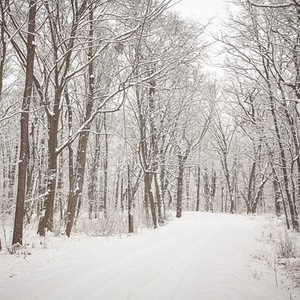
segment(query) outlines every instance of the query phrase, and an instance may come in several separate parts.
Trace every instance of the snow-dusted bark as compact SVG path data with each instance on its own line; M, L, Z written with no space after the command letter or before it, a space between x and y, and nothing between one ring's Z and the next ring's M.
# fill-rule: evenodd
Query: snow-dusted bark
M29 4L28 31L27 42L26 41L27 49L25 84L22 105L21 120L21 130L20 149L18 167L18 187L16 205L14 228L12 243L14 245L22 245L23 241L23 229L24 209L27 185L26 184L29 153L29 118L30 106L32 95L34 79L33 80L35 53L35 30L36 24L37 0L31 0Z

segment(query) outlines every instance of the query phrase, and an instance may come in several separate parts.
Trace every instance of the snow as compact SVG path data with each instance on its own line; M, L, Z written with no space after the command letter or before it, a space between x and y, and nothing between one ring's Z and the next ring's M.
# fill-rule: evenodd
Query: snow
M138 300L194 300L204 299L209 300L275 300L300 299L299 289L293 289L286 278L263 260L261 253L265 253L269 256L276 255L271 248L257 238L263 229L259 218L252 218L245 216L204 213L185 213L182 218L172 221L167 225L154 230L148 230L139 234L120 237L100 237L74 236L70 239L63 237L48 237L44 239L36 238L36 242L31 244L17 255L0 254L0 300L35 299L96 299L119 300L127 299Z

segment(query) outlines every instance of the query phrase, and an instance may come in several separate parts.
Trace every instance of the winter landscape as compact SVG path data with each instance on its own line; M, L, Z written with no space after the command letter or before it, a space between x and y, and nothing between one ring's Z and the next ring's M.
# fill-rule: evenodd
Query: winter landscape
M300 206L300 0L236 0L232 1L154 0L2 0L0 4L0 300L57 299L213 300L268 299L291 300L300 298L300 232L298 211Z

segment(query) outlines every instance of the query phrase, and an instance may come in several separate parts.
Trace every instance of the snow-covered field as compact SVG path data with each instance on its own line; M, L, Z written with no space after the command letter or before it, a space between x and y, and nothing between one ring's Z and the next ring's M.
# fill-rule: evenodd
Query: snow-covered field
M264 299L277 300L300 299L300 292L275 264L276 259L275 248L270 244L262 242L265 228L262 217L201 213L185 213L182 219L177 219L156 230L149 230L137 235L107 238L103 237L74 236L70 239L63 237L48 237L42 241L39 237L16 255L11 255L4 251L0 252L0 300L35 299L73 299L88 299L121 300L125 299L144 300L149 299L160 300L260 300Z

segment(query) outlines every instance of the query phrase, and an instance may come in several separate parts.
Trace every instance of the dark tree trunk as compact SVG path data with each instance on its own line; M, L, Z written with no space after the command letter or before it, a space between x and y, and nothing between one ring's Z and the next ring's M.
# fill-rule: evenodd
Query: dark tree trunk
M37 5L37 0L31 0L29 3L29 16L28 25L27 48L26 74L25 85L22 107L21 120L21 131L20 150L20 154L18 174L18 182L17 201L16 206L14 227L12 245L18 244L22 245L23 239L23 227L24 211L24 207L26 192L26 180L28 163L29 143L29 116L30 102L32 94L33 84L33 72L35 52L35 47L34 43L35 37L35 24Z
M230 204L230 212L232 215L235 211L235 200L234 202L233 192L229 192Z
M159 225L163 225L164 223L164 207L162 199L161 188L159 185L158 175L156 172L153 174L154 180L154 182L156 194L157 203L158 213L158 221Z
M88 131L80 132L77 153L76 163L74 167L74 177L70 186L70 196L68 200L67 219L67 223L66 232L67 236L70 236L75 217L77 206L79 202L79 198L81 197L84 181L84 177L86 162L86 158L88 138L89 134ZM86 110L87 117L89 117L91 110L91 103L88 103ZM86 130L89 130L89 126L86 126Z
M280 203L281 195L278 182L274 179L273 182L275 198L275 211L277 216L279 217L281 214L281 207Z
M253 201L253 203L251 211L252 214L256 213L257 209L257 207L258 203L262 200L263 190L264 186L268 180L266 177L264 178L262 178L260 185L259 184L257 192Z
M131 178L131 174L130 165L127 166L127 170L128 176L127 174L128 180L127 189L128 207L128 229L129 233L133 233L134 232L133 217L133 200L132 189Z
M118 168L117 173L116 185L115 190L115 208L117 211L118 207L119 197L119 193L120 177L120 171Z
M0 104L1 106L3 86L4 72L4 67L6 59L7 51L7 44L5 38L5 15L8 10L7 7L7 1L1 1L0 6L1 12L0 10L1 16L1 21L2 21L0 29L0 49L1 47L0 54Z
M262 190L259 189L254 199L251 211L252 214L255 214L257 209L258 202L261 200L262 194Z
M272 180L274 189L275 197L275 210L277 215L280 216L281 209L280 200L282 200L282 205L284 212L286 221L287 229L291 228L290 227L288 215L282 188L281 187L279 179L274 164L274 157L273 152L274 152L272 148L267 141L265 137L265 142L270 160L272 168Z
M232 215L235 211L235 205L233 193L234 187L232 183L230 181L230 175L227 164L227 158L225 158L225 164L224 162L225 167L224 172L225 170L225 175L227 186L229 198L229 205L230 203L229 211ZM226 207L227 209L227 204Z
M104 114L103 125L104 129L105 147L104 167L103 172L104 172L103 177L104 181L103 188L103 204L104 214L105 218L107 216L108 202L108 163L109 161L108 156L109 152L108 145L108 138L107 125L106 114Z
M180 154L180 155L177 156L178 160L178 168L177 187L177 194L176 213L176 217L178 218L182 217L182 207L183 185L184 166L185 158L184 156Z
M122 214L124 211L124 199L125 201L124 196L124 179L122 176L121 180L120 193L120 200Z
M95 140L94 152L92 156L92 159L91 166L89 169L89 177L88 190L89 212L89 218L92 219L94 213L95 219L97 216L97 211L98 203L96 194L96 190L98 179L98 171L100 163L100 135L96 135ZM100 132L100 122L96 124L96 130Z
M253 202L252 195L253 185L255 178L256 166L256 162L255 160L252 164L252 166L249 179L248 188L248 192L246 201L247 209L247 214L251 213Z
M222 183L221 188L221 211L223 214L224 210L224 187Z
M152 219L153 227L156 228L157 228L157 217L155 204L151 186L152 186L152 178L153 178L152 174L149 173L151 172L146 172L144 175L144 191L145 203L150 206L151 215Z
M69 38L65 43L64 54L64 58L60 67L54 67L54 86L55 90L54 101L51 112L48 106L45 107L48 119L48 130L49 134L48 139L48 163L47 196L45 202L45 209L44 216L41 217L38 227L38 234L45 236L46 230L53 231L53 215L55 195L57 180L57 155L59 154L57 150L58 140L58 130L62 105L62 97L63 93L66 88L67 81L66 76L71 67L71 61L78 28L81 19L86 9L88 0L83 0L79 6L76 5L76 9L73 10L73 15L69 17L73 20ZM53 41L53 52L57 59L61 56L56 41L57 35L57 31L54 24L50 19L49 24ZM44 4L49 14L51 10L49 6L49 2L45 1Z
M203 174L204 187L205 203L205 210L207 213L210 209L210 193L209 189L210 189L209 185L209 181L208 172L207 168L205 168L204 175Z
M70 188L67 211L67 218L66 235L69 237L71 233L75 218L76 210L77 208L77 217L80 211L81 203L81 198L84 182L84 178L86 163L87 149L89 134L90 125L88 123L83 130L79 135L79 139L77 151L76 165L74 167L75 173L71 183L70 184ZM94 73L93 62L90 62L88 68L88 93L87 104L86 104L84 121L86 121L90 118L92 111L93 106L94 88ZM94 33L93 16L93 9L90 5L89 18L90 25L89 30L89 42L88 59L91 59L93 55L93 37Z
M199 211L200 209L200 175L201 175L200 171L200 167L198 167L197 170L197 186L196 201L196 211Z
M191 172L189 167L186 173L185 179L186 185L186 208L189 212L190 208L190 174Z
M41 216L38 227L37 233L42 236L45 236L46 230L53 231L53 217L54 207L55 195L57 180L57 152L56 152L58 141L58 130L60 111L60 107L59 107L61 95L61 90L57 89L55 93L55 98L54 113L52 114L48 113L48 128L49 132L48 139L48 165L47 182L46 186L47 190L47 195L45 201L44 216Z

